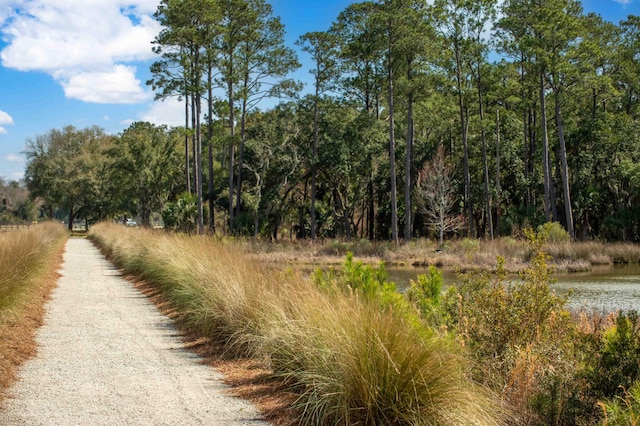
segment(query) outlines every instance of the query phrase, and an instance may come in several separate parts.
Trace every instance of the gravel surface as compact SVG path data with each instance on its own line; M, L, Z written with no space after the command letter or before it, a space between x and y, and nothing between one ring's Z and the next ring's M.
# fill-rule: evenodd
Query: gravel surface
M197 356L184 349L178 333L169 319L161 315L152 304L128 282L121 277L117 269L107 261L91 243L84 239L70 239L67 244L60 279L47 308L45 324L37 334L38 355L23 366L19 373L19 380L9 391L0 413L0 425L266 425L252 405L229 395L216 370L203 364Z

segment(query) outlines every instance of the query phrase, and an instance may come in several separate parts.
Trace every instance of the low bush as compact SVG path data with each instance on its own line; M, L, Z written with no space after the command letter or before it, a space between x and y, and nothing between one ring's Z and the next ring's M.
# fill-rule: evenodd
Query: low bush
M599 404L603 412L602 426L635 426L640 424L640 381L636 381L629 389L622 389L623 393L617 397L604 401Z

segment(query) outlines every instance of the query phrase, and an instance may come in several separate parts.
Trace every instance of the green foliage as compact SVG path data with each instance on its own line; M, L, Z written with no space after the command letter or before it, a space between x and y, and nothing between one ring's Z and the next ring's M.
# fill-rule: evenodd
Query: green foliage
M575 327L568 312L564 309L565 298L557 296L549 287L553 281L547 266L548 257L544 252L546 235L528 230L530 248L534 254L529 266L517 281L509 282L503 268L504 259L498 257L496 273L475 273L462 274L457 288L446 293L443 303L450 329L456 332L478 361L480 367L475 373L477 379L502 392L516 412L524 417L532 416L542 423L554 422L559 418L571 418L570 403L573 397L581 358L577 356Z
M166 229L170 229L182 232L194 232L196 224L197 204L195 196L193 194L185 192L179 195L175 201L166 203L164 208L162 211L162 217Z
M152 212L161 210L165 202L178 186L182 186L180 169L182 164L179 148L179 138L182 136L181 132L171 131L165 126L158 126L145 122L134 122L119 137L115 138L113 148L108 152L112 162L109 172L114 194L117 198L120 210L140 216L142 226L149 226Z
M597 350L596 355L588 360L589 370L588 376L592 384L595 395L601 398L612 398L621 395L624 389L630 389L634 383L640 379L640 325L637 312L633 311L628 313L619 313L613 325L602 332L596 346Z
M47 133L28 140L26 149L27 163L25 174L25 181L33 199L40 197L48 206L55 206L67 210L69 229L77 215L88 221L106 218L112 211L114 193L108 189L117 183L110 181L108 172L110 161L105 152L111 147L112 137L106 134L103 129L96 126L80 130L70 125L61 130L51 130Z
M428 270L427 274L418 275L416 280L410 280L410 287L407 293L408 300L416 305L427 324L435 326L446 322L443 317L444 313L442 302L442 288L443 282L442 273L432 265Z
M566 242L570 241L570 235L559 222L548 222L537 227L537 233L547 241L551 243Z
M599 404L604 414L601 424L604 426L637 426L640 422L640 381L636 381L629 389L624 389L624 393Z

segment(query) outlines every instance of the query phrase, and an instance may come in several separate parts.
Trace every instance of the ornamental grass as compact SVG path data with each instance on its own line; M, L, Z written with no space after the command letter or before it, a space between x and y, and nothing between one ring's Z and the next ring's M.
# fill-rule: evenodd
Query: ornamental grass
M391 305L384 307L359 293L320 287L311 280L292 271L284 272L264 266L247 255L235 244L219 242L210 237L191 237L100 223L92 228L90 237L120 268L160 290L175 312L176 319L191 331L224 343L229 353L259 359L298 396L294 405L300 424L492 425L502 423L505 417L490 392L468 379L471 368L465 355L452 340L415 323L406 313L398 311Z
M7 387L14 381L17 368L27 359L35 354L35 330L41 325L45 302L57 279L56 270L60 262L63 245L68 234L62 225L54 223L45 223L26 229L0 233L0 343L0 398Z

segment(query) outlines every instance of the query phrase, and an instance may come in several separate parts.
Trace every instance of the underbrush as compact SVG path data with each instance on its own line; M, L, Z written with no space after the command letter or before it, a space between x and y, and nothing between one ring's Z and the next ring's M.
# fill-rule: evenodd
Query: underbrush
M493 425L505 420L500 405L487 390L470 379L472 369L467 357L455 340L434 330L421 320L417 310L386 281L383 271L355 262L350 257L343 269L311 280L290 271L282 273L262 266L241 252L236 245L217 242L210 238L179 236L107 224L93 226L90 236L119 267L160 289L176 312L177 320L191 330L224 343L230 353L262 359L298 396L295 405L301 424Z
M430 303L421 303L424 316L456 336L469 350L476 362L474 378L500 394L515 415L511 422L524 425L545 424L567 425L584 424L626 424L638 414L637 390L640 372L640 322L636 312L617 312L604 317L584 312L572 315L565 307L565 299L556 295L550 288L553 280L548 263L550 259L546 252L549 247L545 234L529 232L528 237L532 257L529 265L516 282L510 282L503 268L504 260L498 257L495 273L476 272L461 275L460 283L439 297L434 291L423 291ZM412 293L417 288L437 288L437 275L422 278L424 284L412 283Z
M48 294L55 281L54 276L67 234L63 225L52 223L45 223L23 230L0 233L0 343L0 393L13 380L16 368L33 353L33 336L36 328L40 323L44 305Z

